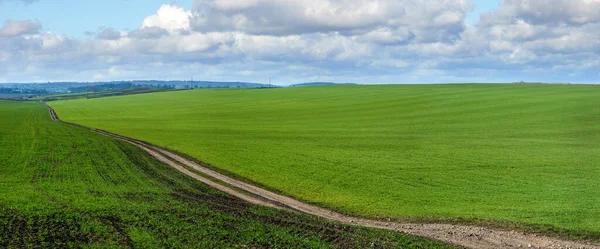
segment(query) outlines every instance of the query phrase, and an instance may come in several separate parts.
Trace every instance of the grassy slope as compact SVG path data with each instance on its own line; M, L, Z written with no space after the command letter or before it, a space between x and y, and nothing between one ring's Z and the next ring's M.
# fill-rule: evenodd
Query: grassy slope
M126 247L149 248L215 248L238 247L309 247L313 248L382 246L387 247L429 248L446 247L437 243L392 232L340 226L304 216L251 206L207 187L170 168L159 163L134 146L92 133L86 130L51 121L45 107L39 103L0 102L0 211L0 248L56 248L75 247L97 248Z
M249 90L207 90L153 94L116 98L56 102L51 104L63 119L88 126L100 128L172 148L226 170L300 198L354 213L372 216L462 218L480 218L552 225L560 228L600 231L600 146L600 88L592 86L542 85L418 85L414 86L354 86Z

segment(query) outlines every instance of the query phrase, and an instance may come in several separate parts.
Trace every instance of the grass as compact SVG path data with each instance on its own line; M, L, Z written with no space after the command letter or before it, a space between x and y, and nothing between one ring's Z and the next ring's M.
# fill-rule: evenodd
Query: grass
M174 149L219 168L307 201L363 216L426 219L503 221L521 223L582 234L600 232L600 142L600 87L564 85L465 84L461 85L424 85L346 86L257 90L200 90L87 100L63 101L51 103L62 119L91 127L99 128Z
M139 149L129 144L96 134L83 129L52 121L42 103L33 103L0 101L0 211L0 248L235 248L239 247L256 248L361 248L365 247L410 248L451 248L442 244L394 232L338 225L307 216L253 206L212 189L158 162Z

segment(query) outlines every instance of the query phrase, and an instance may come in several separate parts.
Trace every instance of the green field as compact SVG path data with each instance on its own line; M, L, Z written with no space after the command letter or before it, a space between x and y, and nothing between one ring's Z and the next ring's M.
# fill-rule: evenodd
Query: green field
M0 248L265 248L348 248L380 247L395 248L448 248L441 244L393 232L352 227L334 224L306 216L254 206L216 191L155 160L139 149L129 144L96 134L87 130L51 121L48 112L42 104L0 101L0 211Z
M358 215L405 218L414 217L440 219L450 218L499 220L551 226L562 229L600 232L600 87L562 85L465 84L461 85L413 85L316 87L250 90L200 90L97 99L51 102L61 119L143 140L179 151L216 167L304 200Z
M85 98L87 99L92 98L100 98L112 96L120 96L138 94L157 92L176 91L173 89L153 88L150 87L146 88L134 88L116 89L99 91L66 93L62 93L36 96L37 97L28 98L28 100L35 101L50 101L63 100ZM0 98L2 97L0 94Z

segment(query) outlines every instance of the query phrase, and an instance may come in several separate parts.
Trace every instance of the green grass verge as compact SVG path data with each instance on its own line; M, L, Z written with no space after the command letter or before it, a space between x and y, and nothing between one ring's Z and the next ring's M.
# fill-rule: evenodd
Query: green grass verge
M33 103L0 101L0 211L0 248L260 248L361 248L365 247L410 248L451 248L443 244L390 231L343 226L307 216L254 206L214 190L155 160L135 146L65 124L51 121L43 104Z
M317 87L258 90L200 90L87 100L63 101L51 103L62 119L132 137L177 150L212 165L304 200L339 209L348 213L376 217L478 220L499 220L567 230L579 235L600 232L600 142L600 86L494 84L490 85L466 84L462 85L410 85Z

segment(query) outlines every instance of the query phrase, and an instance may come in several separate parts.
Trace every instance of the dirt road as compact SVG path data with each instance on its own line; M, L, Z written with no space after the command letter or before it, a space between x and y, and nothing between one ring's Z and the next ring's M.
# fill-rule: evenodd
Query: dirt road
M197 180L226 193L251 203L276 208L289 210L308 214L345 224L392 230L433 239L469 248L596 248L600 249L600 246L582 242L568 241L555 238L513 231L508 231L464 225L440 224L415 224L388 222L348 216L294 199L247 183L227 176L205 167L174 152L145 143L141 141L92 128L82 127L98 133L128 142L144 150L158 160ZM52 108L46 105L53 120L60 121ZM75 126L83 127L75 124L70 124Z

